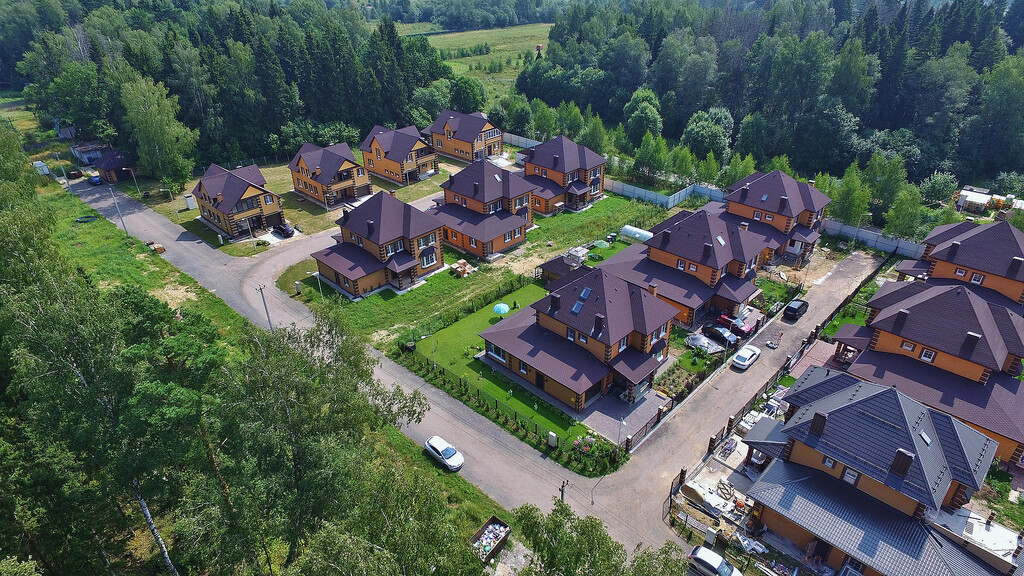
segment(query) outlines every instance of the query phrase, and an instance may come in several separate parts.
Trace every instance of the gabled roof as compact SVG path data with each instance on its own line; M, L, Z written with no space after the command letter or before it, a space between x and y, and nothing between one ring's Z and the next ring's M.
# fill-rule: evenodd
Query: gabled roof
M336 222L340 226L350 230L376 244L385 244L400 238L412 239L442 227L442 223L434 217L425 213L381 190L352 210L346 210Z
M401 163L410 154L417 143L424 142L415 126L409 126L395 130L390 129L379 125L375 125L360 146L360 150L367 153L371 152L371 142L376 139L386 159Z
M307 142L302 146L289 165L289 170L297 172L300 157L310 171L312 179L323 185L328 185L347 162L359 167L348 144L340 143L326 147L322 147ZM316 168L320 168L320 173L316 174Z
M223 213L229 212L240 199L250 186L254 186L268 193L273 193L265 188L266 180L256 164L234 169L230 171L216 164L211 164L193 190L193 194L198 193L200 185L211 198L213 207Z
M999 572L922 521L906 515L827 474L796 463L775 460L746 494L752 498L885 576L927 575L932 576L996 576Z
M678 311L671 305L661 300L646 290L610 274L601 268L577 275L572 281L553 290L549 295L533 304L532 308L571 327L580 333L609 345L616 342L634 331L648 335L662 325L672 320ZM557 308L552 305L553 301L558 301ZM597 321L598 315L603 316L603 320ZM600 332L595 328L601 326Z
M430 216L434 217L448 227L481 242L489 242L521 227L525 230L531 225L526 219L505 210L500 210L494 213L484 214L477 212L453 203L449 203L427 209L425 213ZM520 237L525 240L525 235Z
M339 243L325 249L312 253L311 256L350 280L356 280L383 269L386 265L368 252L351 243L346 243L338 241Z
M820 391L835 390L830 394L800 406L783 428L785 434L934 509L939 507L953 480L978 489L995 454L997 442L970 427L951 423L948 416L919 402L891 387L859 380L842 373L827 373L823 368L814 368L812 376L801 379L804 383L794 399L787 396L787 401L802 402L810 388ZM905 478L893 473L889 470L899 449L912 454L912 460ZM820 434L812 433L812 423L816 414L825 415L824 426ZM807 380L819 380L812 388L807 385Z
M964 285L933 285L920 282L907 281L884 284L868 303L869 307L879 310L870 326L997 371L1003 370L1008 354L1024 358L1024 319L1004 307L989 302Z
M992 274L1024 282L1024 262L1015 259L1024 259L1024 233L1007 221L999 221L988 224L960 223L938 228L926 238L925 243L936 245L930 254L931 258L958 264ZM957 247L953 242L960 242Z
M94 161L94 166L99 169L104 170L115 170L134 165L137 161L136 156L115 149L111 149L104 153L101 157Z
M584 169L590 170L598 167L606 163L605 158L592 150L563 136L558 136L546 142L522 151L525 155L525 161L545 168L564 173Z
M422 132L426 134L443 134L446 122L453 132L452 137L465 142L473 142L489 121L483 113L479 112L468 114L445 109L440 112L438 118Z
M480 333L482 338L527 363L535 369L578 394L584 393L608 375L611 369L594 356L568 340L562 335L557 335L537 324L536 311L528 307L522 309Z
M717 214L704 210L699 210L663 229L644 243L648 246L657 248L684 259L717 269L722 269L731 261L749 262L768 246L763 239L748 230L744 230L737 226L731 226Z
M756 172L728 187L729 194L723 199L728 202L735 202L754 208L794 218L804 211L818 212L832 200L808 183L798 181L780 170L776 170L767 174Z
M504 198L512 199L534 190L536 186L526 181L520 174L511 172L494 164L485 158L474 162L449 178L441 187L452 192L481 202L485 204Z
M802 376L789 388L784 398L785 402L796 407L800 407L816 401L857 384L863 380L847 373L816 366L812 366L807 368Z

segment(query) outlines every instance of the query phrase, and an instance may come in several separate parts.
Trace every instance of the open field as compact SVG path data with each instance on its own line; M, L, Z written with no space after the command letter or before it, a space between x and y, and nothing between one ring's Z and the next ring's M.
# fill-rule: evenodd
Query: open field
M487 93L488 102L507 92L524 64L520 57L525 50L534 51L537 44L548 45L548 33L553 24L540 23L511 27L433 35L428 37L430 44L439 49L447 49L470 48L479 44L488 44L491 49L489 54L469 56L445 61L452 67L454 73L477 78L483 82ZM502 62L503 68L502 72L488 73L486 69L491 62ZM478 65L485 67L481 70L471 69Z

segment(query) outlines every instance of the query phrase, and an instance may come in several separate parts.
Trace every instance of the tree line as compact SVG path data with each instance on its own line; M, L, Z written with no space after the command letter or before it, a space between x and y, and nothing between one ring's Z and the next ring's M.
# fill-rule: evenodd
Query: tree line
M356 140L374 124L399 126L425 117L411 102L415 91L445 80L445 98L459 110L476 111L483 106L484 91L479 81L455 76L426 39L399 37L393 22L386 18L371 29L355 5L336 5L329 9L323 0L295 0L284 5L270 0L124 7L118 3L104 1L67 7L52 0L0 0L0 29L5 31L0 80L29 83L23 92L44 123L55 121L77 127L79 140L98 138L140 155L140 172L182 183L196 166L276 153L290 154L306 139L322 144Z

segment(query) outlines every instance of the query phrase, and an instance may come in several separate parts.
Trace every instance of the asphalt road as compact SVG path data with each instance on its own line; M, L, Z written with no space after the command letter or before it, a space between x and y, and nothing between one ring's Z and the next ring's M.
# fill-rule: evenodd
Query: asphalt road
M403 432L417 443L438 432L464 452L467 461L460 474L509 510L529 502L549 511L563 481L569 480L565 499L578 514L597 516L607 524L611 536L631 550L637 543L656 547L670 539L685 545L666 524L663 512L671 479L684 467L692 470L702 459L708 441L782 363L816 324L872 271L879 262L863 254L857 253L847 258L807 294L811 309L797 323L785 325L782 345L775 351L764 346L765 335L753 340L763 351L762 357L744 374L727 369L695 392L664 421L620 471L600 479L585 478L562 468L479 414L375 351L370 352L380 361L375 374L384 383L424 393L432 407L421 422L403 427ZM164 258L190 276L258 326L269 326L258 286L262 286L273 325L308 327L313 323L308 308L275 287L275 280L287 267L332 244L332 230L290 239L257 256L240 258L227 255L117 189L112 189L130 234L144 241L152 240L165 246ZM83 181L72 185L73 192L109 220L121 226L108 186L90 186ZM761 332L776 335L779 329L775 323Z

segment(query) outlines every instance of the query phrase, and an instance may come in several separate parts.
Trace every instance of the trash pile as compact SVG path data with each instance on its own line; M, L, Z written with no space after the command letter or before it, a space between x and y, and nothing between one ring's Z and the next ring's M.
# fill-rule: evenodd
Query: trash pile
M491 551L508 533L510 529L509 527L498 523L491 523L485 527L483 532L476 541L473 542L473 546L480 558L486 562L487 558Z

